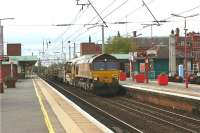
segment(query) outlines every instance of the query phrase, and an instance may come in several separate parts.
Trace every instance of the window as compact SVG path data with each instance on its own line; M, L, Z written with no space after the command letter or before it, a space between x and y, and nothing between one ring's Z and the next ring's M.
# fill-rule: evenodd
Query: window
M114 70L118 69L118 65L117 62L107 62L106 65L106 70Z
M94 62L94 66L93 64L94 68L94 70L117 70L118 68L119 67L117 62Z
M94 62L94 70L105 70L105 63L103 62Z

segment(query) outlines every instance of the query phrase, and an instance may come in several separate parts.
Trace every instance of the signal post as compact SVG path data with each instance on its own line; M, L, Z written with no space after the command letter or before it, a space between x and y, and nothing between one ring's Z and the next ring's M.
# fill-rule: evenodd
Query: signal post
M0 93L4 93L3 82L3 75L2 62L5 61L9 61L9 57L0 55Z
M3 56L0 55L0 93L4 93L3 84L2 70L2 66Z

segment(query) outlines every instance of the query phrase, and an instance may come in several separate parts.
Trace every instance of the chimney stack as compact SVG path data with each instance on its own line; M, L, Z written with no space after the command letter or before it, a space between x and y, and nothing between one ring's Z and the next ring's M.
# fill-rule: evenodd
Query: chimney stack
M176 39L177 44L179 41L180 33L180 29L178 28L176 28L176 35L175 33Z

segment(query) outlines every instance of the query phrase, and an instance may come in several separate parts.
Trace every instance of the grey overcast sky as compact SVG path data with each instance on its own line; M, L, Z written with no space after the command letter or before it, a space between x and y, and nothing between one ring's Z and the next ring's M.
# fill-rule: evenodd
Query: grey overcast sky
M88 36L92 35L92 41L101 43L101 31L100 27L89 28L92 26L83 26L83 24L93 24L101 21L94 11L91 6L85 6L81 11L81 6L76 5L76 0L0 0L0 18L13 17L16 19L3 21L4 29L4 43L13 43L17 42L22 43L23 55L30 55L31 53L38 54L42 49L42 40L49 40L52 42L49 47L49 51L52 52L60 51L61 47L61 40L64 40L64 49L67 53L68 40L77 44L88 41ZM117 31L120 31L121 35L132 35L132 31L136 30L144 36L150 36L150 27L144 28L142 24L150 24L154 19L143 4L141 0L91 0L94 6L108 24L108 28L105 28L105 37L116 35ZM200 13L200 0L144 0L158 21L165 19L170 22L164 23L160 26L153 26L153 36L168 36L171 30L179 26L181 34L183 36L184 18L173 17L169 14L174 13L185 16ZM200 15L195 17L187 19L187 28L191 31L200 32ZM56 27L55 24L76 24L68 27ZM125 22L130 22L122 25L111 24L120 21ZM80 3L87 3L87 0L79 0Z

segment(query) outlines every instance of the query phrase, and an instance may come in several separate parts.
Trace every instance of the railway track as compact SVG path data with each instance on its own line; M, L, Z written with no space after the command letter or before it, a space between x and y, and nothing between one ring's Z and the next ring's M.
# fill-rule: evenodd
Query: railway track
M166 110L135 101L135 100L124 97L117 97L111 98L97 97L90 93L86 92L81 92L80 94L80 89L74 88L61 84L50 82L56 88L62 93L88 112L98 120L114 131L121 133L143 132L154 133L161 133L159 132L166 133L170 132L183 133L200 133L200 119L187 116L179 114Z
M188 116L183 115L176 113L166 110L147 104L141 102L137 102L137 101L122 97L123 98L119 98L125 101L127 102L125 103L130 103L135 106L135 107L140 108L143 110L145 110L150 113L153 114L157 115L158 114L164 117L173 120L171 121L176 121L176 123L179 122L183 121L188 123L188 125L185 124L187 123L183 123L184 125L184 127L189 125L190 129L192 126L192 129L196 129L200 128L200 119Z
M138 102L125 98L119 98L115 99L109 99L105 101L113 106L115 106L121 109L125 110L125 112L129 113L129 115L135 114L136 113L141 115L149 120L155 121L155 123L164 125L170 129L174 129L176 130L172 132L181 132L199 133L200 131L200 120L198 119L182 115L172 112L162 109L158 108L142 103Z
M124 133L122 132L130 133L142 133L144 132L139 129L138 129L132 125L125 122L121 120L109 113L105 111L93 104L89 102L72 92L67 89L73 89L69 87L63 87L62 85L54 83L54 82L48 80L47 82L53 86L64 95L71 100L77 104L82 108L88 112L90 112L90 115L95 116L96 119L101 122L105 125L112 130L117 133ZM86 96L91 95L86 92L83 92L83 95Z

